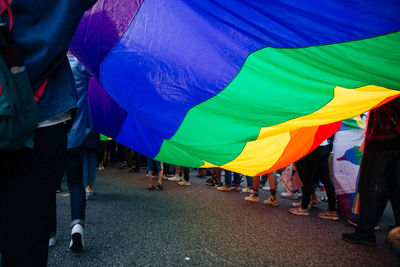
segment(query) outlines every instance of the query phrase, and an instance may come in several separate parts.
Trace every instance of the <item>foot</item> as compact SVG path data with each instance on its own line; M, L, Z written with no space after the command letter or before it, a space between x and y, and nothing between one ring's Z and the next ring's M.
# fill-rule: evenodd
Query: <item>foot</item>
M374 247L376 246L376 239L374 234L370 235L362 235L356 232L352 233L343 233L342 235L342 239L347 242L354 244L359 244L367 246Z
M273 206L274 207L278 207L279 205L279 204L276 198L273 198L271 195L271 197L263 202L264 204Z
M308 209L302 209L301 206L297 208L291 208L290 207L289 212L296 215L305 216L309 216L309 212Z
M178 185L185 186L189 186L192 184L188 181L183 180L179 182L178 181Z
M358 218L347 218L346 221L351 225L355 227L357 227L358 223ZM374 226L374 231L378 231L380 229L379 225Z
M180 181L180 180L179 176L175 175L176 176L169 177L168 180L171 181L176 181L176 182Z
M155 189L154 185L149 185L147 188L147 190L154 190Z
M214 180L209 179L206 181L206 185L210 186L214 186Z
M218 187L217 190L219 191L223 191L227 192L231 191L231 188L227 186L220 186L222 187Z
M323 212L318 214L319 219L320 218L332 220L338 220L340 219L337 211L324 210L326 211Z
M243 189L242 192L243 193L248 193L253 194L254 193L253 189L247 187Z
M251 194L251 195L244 198L244 200L251 202L258 203L259 201L259 200L258 196L256 196L253 194Z
M221 183L217 183L213 186L218 189L219 187L223 187L223 184Z
M240 192L241 191L241 187L239 186L232 186L230 189L233 191Z
M78 224L76 224L72 227L71 234L71 239L69 247L72 251L81 251L84 245L83 238L83 229L82 225Z
M291 204L293 208L297 208L301 207L302 202L296 202ZM308 209L307 207L308 210L311 209L311 201L308 205Z
M298 199L298 195L296 193L288 192L282 192L281 195L282 198L293 199L291 200L296 200Z
M163 190L163 185L161 183L157 183L156 187L160 190Z

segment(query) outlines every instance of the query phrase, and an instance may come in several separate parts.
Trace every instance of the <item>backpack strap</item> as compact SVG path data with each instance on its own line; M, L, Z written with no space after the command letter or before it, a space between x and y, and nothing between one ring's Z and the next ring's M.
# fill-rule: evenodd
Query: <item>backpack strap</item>
M0 0L0 14L1 16L6 9L8 11L9 19L9 29L11 32L13 21L13 17L12 12L10 6L11 0Z

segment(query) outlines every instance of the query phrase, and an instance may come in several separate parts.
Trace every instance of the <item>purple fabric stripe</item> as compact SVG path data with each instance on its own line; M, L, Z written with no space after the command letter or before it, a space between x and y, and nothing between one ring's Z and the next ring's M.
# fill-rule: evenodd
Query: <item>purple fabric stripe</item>
M108 94L103 88L95 79L91 78L89 84L88 97L91 114L92 121L94 130L103 134L107 136L115 138L119 133L126 119L127 114Z
M134 17L143 0L120 0L116 1L104 0L99 0L91 9L87 11L82 19L73 39L70 50L94 77L100 82L100 76L99 72L101 64L104 59L109 52L119 40Z

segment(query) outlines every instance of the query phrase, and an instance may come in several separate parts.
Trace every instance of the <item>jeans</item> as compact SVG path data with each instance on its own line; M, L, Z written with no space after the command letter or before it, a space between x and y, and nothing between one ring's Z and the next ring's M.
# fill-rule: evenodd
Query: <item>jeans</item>
M157 172L161 170L160 162L148 157L147 158L147 166L148 164L147 169L148 171L152 171Z
M69 192L70 192L71 214L71 227L78 223L84 226L85 220L86 197L85 190L83 184L83 164L84 146L80 144L80 146L73 148L67 150L67 159L66 170Z
M249 188L253 188L253 177L251 176L246 176L246 181L248 189Z
M84 153L83 164L83 184L85 188L89 185L93 185L95 181L97 168L98 160L97 152L95 151L86 149Z
M227 170L225 170L225 186L230 187L232 186L232 172ZM234 182L235 186L239 186L240 188L241 179L241 175L239 173L233 172Z
M395 219L397 225L400 225L400 151L370 152L366 151L363 156L360 169L360 175L358 187L358 190L360 198L360 207L359 222L355 232L368 236L374 234L373 228L376 224L377 197L376 185L377 187L377 181L383 176L386 181L389 196L392 206Z
M48 244L51 230L49 226L51 222L56 199L56 190L61 178L59 174L65 164L67 139L67 126L63 123L35 129L35 145L33 149L24 149L16 151L0 152L0 251L2 255L2 261L1 266L47 266Z

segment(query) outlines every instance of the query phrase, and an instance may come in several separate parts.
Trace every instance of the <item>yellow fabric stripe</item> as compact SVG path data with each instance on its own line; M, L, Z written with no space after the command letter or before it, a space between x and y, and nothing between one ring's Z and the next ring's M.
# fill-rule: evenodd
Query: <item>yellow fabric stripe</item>
M387 98L396 95L400 95L399 91L390 90L382 87L370 85L354 89L349 89L341 87L335 87L334 92L334 98L326 105L317 111L311 114L291 120L275 126L261 128L257 140L248 142L239 156L232 161L220 167L225 168L235 171L243 168L240 166L250 166L246 170L246 175L253 176L262 171L272 167L280 157L289 141L291 130L303 127L322 125L354 117L371 109ZM202 167L207 168L216 166L206 162ZM314 141L312 140L304 140L305 148L307 143ZM268 150L268 153L263 152Z

